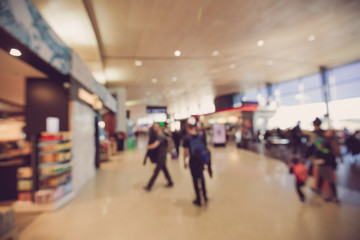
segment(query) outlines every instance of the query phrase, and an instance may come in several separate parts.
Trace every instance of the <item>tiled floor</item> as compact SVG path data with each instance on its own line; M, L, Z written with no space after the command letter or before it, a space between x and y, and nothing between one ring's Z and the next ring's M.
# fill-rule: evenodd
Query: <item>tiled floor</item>
M302 239L326 240L333 239L360 239L360 193L339 187L340 205L326 203L318 196L312 194L309 189L305 190L308 202L301 204L298 200L294 189L293 176L288 174L288 170L282 162L247 151L229 147L212 149L212 154L214 161L214 179L205 176L210 200L207 206L199 208L192 204L194 194L189 170L184 170L180 161L168 160L168 167L176 186L170 189L164 188L166 181L161 173L150 193L143 190L155 167L149 163L145 166L142 165L145 150L134 150L122 153L109 162L102 165L95 178L86 185L72 202L59 211L38 215L20 234L20 240L101 239L157 240L178 239L208 240L255 239L277 240Z

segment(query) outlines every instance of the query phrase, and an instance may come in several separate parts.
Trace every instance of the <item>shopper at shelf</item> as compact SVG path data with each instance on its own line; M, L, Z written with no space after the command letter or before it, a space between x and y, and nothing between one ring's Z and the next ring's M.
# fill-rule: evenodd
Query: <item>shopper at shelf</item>
M153 128L157 135L157 138L154 143L150 144L147 148L148 150L157 149L157 156L156 167L152 176L148 184L144 189L148 191L150 191L160 171L163 171L167 180L168 180L168 185L167 183L166 187L172 187L173 183L170 176L166 166L167 148L167 141L160 124L156 123Z
M183 158L185 170L187 167L186 158L188 154L190 155L189 164L193 181L194 188L196 196L196 198L193 202L196 206L201 206L201 201L200 190L199 186L200 184L205 203L208 201L206 189L205 184L205 180L203 175L204 165L206 165L211 178L212 174L210 158L210 153L206 145L206 141L205 136L198 134L195 125L189 124L187 127L187 132L188 134L183 143L183 152L184 150ZM208 152L205 155L198 152L204 152L204 151ZM205 150L196 151L203 148ZM207 158L207 160L204 159Z

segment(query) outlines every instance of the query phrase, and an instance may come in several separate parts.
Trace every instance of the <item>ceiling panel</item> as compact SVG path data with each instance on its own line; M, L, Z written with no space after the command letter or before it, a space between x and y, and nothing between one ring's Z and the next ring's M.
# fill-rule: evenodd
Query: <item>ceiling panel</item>
M318 72L320 66L333 67L355 61L360 59L360 1L356 0L251 0L117 0L91 0L104 49L103 53L107 86L112 87L118 86L126 87L128 100L140 103L157 102L171 106L177 106L180 100L191 104L189 99L195 98L202 99L238 91L244 91L264 86L266 82L276 83L304 76ZM79 1L64 1L69 7L62 10L71 12L82 8ZM82 56L92 55L92 50L79 49ZM137 68L134 64L134 60L143 60L143 66ZM174 50L181 50L182 55L178 57L173 56ZM316 40L309 42L308 36L313 34ZM256 43L263 39L264 44L261 48ZM218 56L211 56L214 50L218 51ZM150 82L152 78L157 78L157 83ZM173 77L177 77L177 82L172 81ZM51 1L34 1L38 3ZM38 4L41 11L45 10Z

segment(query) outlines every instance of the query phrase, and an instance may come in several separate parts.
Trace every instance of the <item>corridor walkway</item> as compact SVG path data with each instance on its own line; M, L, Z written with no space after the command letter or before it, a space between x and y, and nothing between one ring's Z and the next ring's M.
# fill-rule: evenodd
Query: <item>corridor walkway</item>
M102 165L95 178L90 181L70 204L57 211L38 215L20 234L20 240L67 240L71 239L118 240L165 240L169 239L178 240L229 240L236 239L253 240L257 239L276 240L305 239L324 240L337 239L348 240L360 238L360 193L339 187L340 205L326 203L318 196L312 194L307 187L307 202L303 205L298 200L294 189L293 176L288 174L288 169L282 162L247 151L229 147L212 149L214 172L213 180L206 175L206 182L210 200L207 206L197 207L192 204L194 194L189 170L183 170L182 161L168 159L168 167L175 184L172 189L164 188L167 182L161 173L150 193L143 190L152 173L154 166L148 162L147 166L142 165L145 149L134 150L121 153L111 161Z

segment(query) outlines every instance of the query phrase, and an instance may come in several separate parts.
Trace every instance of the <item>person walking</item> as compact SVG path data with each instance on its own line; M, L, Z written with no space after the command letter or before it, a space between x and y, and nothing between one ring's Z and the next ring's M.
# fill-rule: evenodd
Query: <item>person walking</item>
M302 141L301 143L302 137L302 132L300 126L300 121L298 121L297 125L290 131L291 136L292 154L295 155L300 154L300 157L303 157L302 146Z
M210 158L210 153L208 149L207 149L205 136L201 136L201 135L197 133L195 125L188 124L187 129L187 136L184 140L183 145L183 153L184 168L187 169L186 157L190 154L189 164L193 181L194 188L196 196L196 198L193 202L196 206L201 206L201 202L200 187L201 186L202 193L205 203L207 203L208 199L206 190L205 181L203 174L204 166L206 164L211 178L212 174ZM208 156L205 155L207 151Z
M173 182L166 166L167 148L167 142L166 138L163 133L163 131L160 125L161 124L156 123L153 128L157 135L157 139L151 144L147 146L148 150L158 149L157 154L156 166L153 174L146 187L144 187L145 190L150 191L160 171L163 171L168 182L169 183L165 186L167 187L171 187L173 186Z
M327 130L324 134L324 138L318 139L315 143L316 149L315 158L315 162L318 166L318 170L319 178L316 187L311 189L317 194L321 194L323 185L325 180L329 183L332 195L324 200L328 202L332 201L339 204L339 200L337 194L337 190L333 172L336 168L337 163L336 162L336 158L340 153L339 147L336 139L333 130Z
M297 157L293 157L292 160L292 166L291 166L293 174L294 174L295 178L295 185L300 201L303 202L305 201L305 196L301 189L305 184L308 176L308 171L306 167Z
M153 149L148 149L145 156L143 163L143 165L145 165L147 161L147 158L151 158L150 159L152 163L156 163L157 162L158 150L157 148ZM149 138L148 145L150 145L154 143L157 139L158 137L156 131L154 130L154 126L152 126L149 130Z

